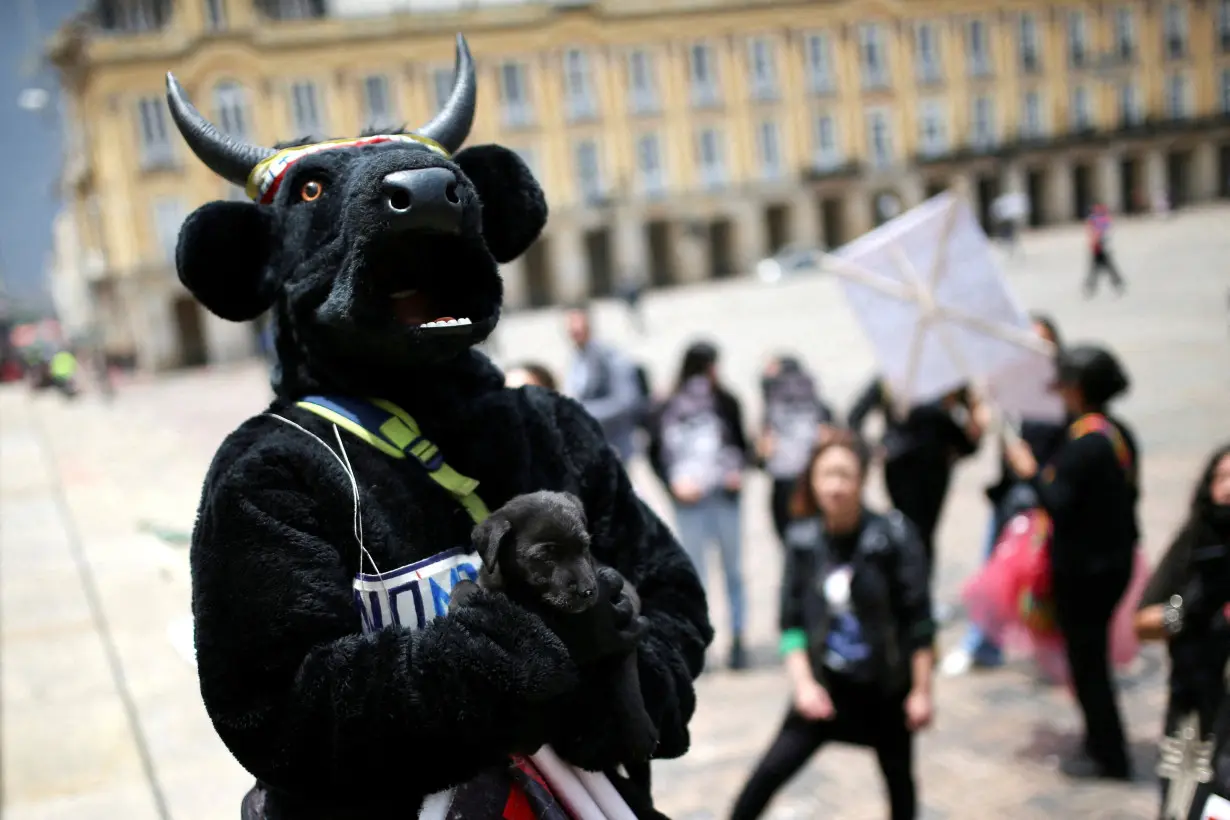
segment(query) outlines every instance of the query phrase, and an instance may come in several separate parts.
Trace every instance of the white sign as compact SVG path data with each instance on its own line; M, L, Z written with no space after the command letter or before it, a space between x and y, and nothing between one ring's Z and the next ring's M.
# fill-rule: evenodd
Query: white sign
M1050 353L1050 345L1033 333L1031 320L1005 284L990 244L965 199L946 192L925 202L825 257L826 267L842 277L845 294L872 345L884 379L906 405L930 401L966 384L984 389L991 376L1021 365L1021 359L1034 353Z

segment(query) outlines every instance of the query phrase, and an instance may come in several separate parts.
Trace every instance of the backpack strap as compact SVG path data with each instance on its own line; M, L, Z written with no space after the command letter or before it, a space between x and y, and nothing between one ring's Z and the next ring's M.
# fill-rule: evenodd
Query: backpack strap
M489 510L476 492L479 482L457 472L445 462L437 446L423 436L417 422L404 410L395 404L381 399L362 399L346 397L306 396L295 404L337 425L392 458L405 459L408 454L420 462L431 478L458 501L477 524L488 518Z
M1070 424L1070 438L1074 440L1089 434L1101 434L1109 440L1116 457L1122 469L1130 475L1132 471L1133 461L1131 452L1118 428L1103 415L1098 413L1087 413Z

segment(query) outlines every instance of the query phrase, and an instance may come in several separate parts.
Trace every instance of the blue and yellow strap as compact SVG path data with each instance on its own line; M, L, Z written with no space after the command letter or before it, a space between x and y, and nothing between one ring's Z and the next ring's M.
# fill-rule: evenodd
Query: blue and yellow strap
M393 458L404 459L408 454L420 462L434 481L456 498L475 522L480 523L488 517L490 511L476 492L479 482L457 472L444 461L438 447L423 436L417 422L399 406L381 399L362 399L316 396L308 396L297 402L297 406L309 411L343 428L363 441Z

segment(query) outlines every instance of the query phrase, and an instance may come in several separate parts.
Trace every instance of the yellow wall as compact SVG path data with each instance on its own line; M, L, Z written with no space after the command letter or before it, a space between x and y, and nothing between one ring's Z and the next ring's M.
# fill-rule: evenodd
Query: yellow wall
M728 0L611 0L586 10L556 11L536 6L515 6L448 15L274 23L257 20L247 0L227 0L229 29L220 35L204 32L203 3L179 2L169 29L149 35L95 35L87 45L77 103L87 123L95 190L100 198L110 267L121 271L160 262L150 210L154 197L180 195L189 207L225 194L227 187L196 162L175 135L178 168L147 173L138 169L136 99L163 93L163 72L172 69L207 116L212 116L211 88L225 78L247 87L255 136L267 144L291 136L288 90L290 80L316 79L332 136L352 135L360 128L359 88L363 75L386 73L402 117L413 126L431 117L431 67L452 64L452 32L465 31L480 68L480 111L471 142L494 141L533 150L554 210L578 203L572 146L576 137L598 136L607 185L635 179L635 139L650 129L660 133L667 183L676 194L696 189L696 132L702 125L717 124L724 130L727 172L733 188L758 179L755 128L764 117L776 118L785 165L794 178L811 163L816 112L834 112L846 159L865 158L865 107L884 104L893 110L893 143L899 162L907 163L916 151L919 97L943 97L948 105L947 138L955 148L970 134L972 95L989 91L995 98L996 134L1009 138L1018 127L1024 90L1033 86L1045 91L1046 124L1052 134L1066 130L1071 89L1076 82L1088 82L1096 126L1112 127L1117 117L1117 90L1088 71L1076 77L1067 68L1066 23L1069 9L1085 9L1091 54L1112 47L1115 3L981 2L954 0L766 4ZM1182 63L1194 88L1195 116L1220 111L1220 67L1230 62L1216 46L1217 1L1187 3L1190 56ZM1167 65L1162 58L1162 5L1128 1L1134 10L1138 60L1119 74L1133 77L1141 88L1146 116L1162 116ZM588 50L601 113L595 123L568 125L563 104L562 51L573 46ZM530 129L505 130L500 121L497 71L504 58L527 63L536 123ZM687 48L701 39L715 46L723 98L720 110L695 110L689 102ZM627 106L626 52L636 46L653 50L661 114L635 117ZM890 90L865 92L861 86L856 26L869 21L883 24L892 80ZM805 32L828 31L835 51L838 92L825 98L809 95L804 72ZM925 20L937 23L945 83L920 90L915 79L913 25ZM751 101L748 37L767 36L774 44L779 96L776 102ZM967 75L964 31L975 14L988 24L994 69L990 80L974 80ZM1017 19L1023 10L1036 14L1044 71L1036 78L1021 74L1016 43Z

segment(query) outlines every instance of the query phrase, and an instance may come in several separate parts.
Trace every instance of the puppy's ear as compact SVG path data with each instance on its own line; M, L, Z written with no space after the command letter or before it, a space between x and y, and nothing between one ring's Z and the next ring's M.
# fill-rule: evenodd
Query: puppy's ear
M561 492L560 494L564 499L568 503L574 508L574 512L579 518L583 526L588 530L588 523L583 503L578 496L568 492Z
M511 524L506 518L493 516L488 518L474 529L472 533L472 543L478 552L484 568L487 572L494 575L498 574L499 568L499 554L502 543L511 531Z

